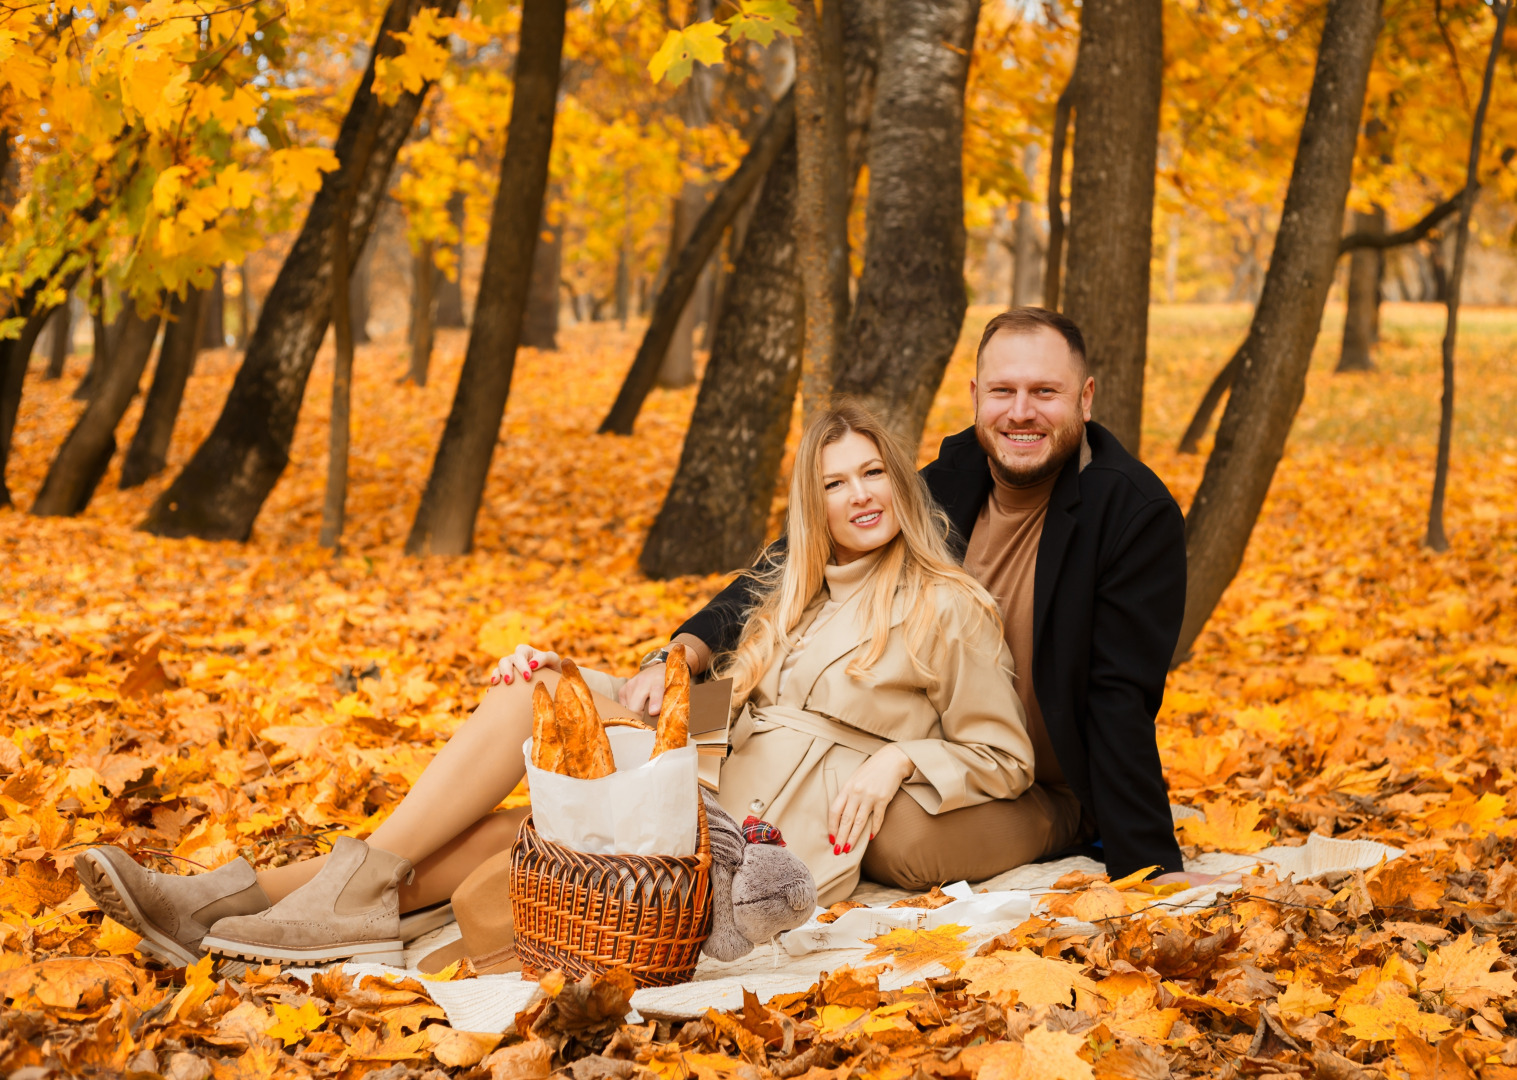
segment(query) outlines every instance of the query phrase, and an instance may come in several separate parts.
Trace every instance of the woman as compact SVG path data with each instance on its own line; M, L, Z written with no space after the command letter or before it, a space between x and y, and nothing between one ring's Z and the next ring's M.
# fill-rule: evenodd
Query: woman
M994 603L953 561L944 542L945 528L905 454L877 420L857 406L845 405L818 416L802 437L790 486L787 559L765 576L765 590L733 655L722 662L742 706L721 778L720 802L740 820L752 812L774 823L812 872L823 904L845 897L857 883L861 861L897 795L904 792L928 814L1019 796L1032 782L1032 753ZM256 873L240 858L208 874L180 877L144 871L119 848L93 848L76 863L83 883L102 909L143 936L143 948L181 965L207 948L248 958L312 963L351 958L395 961L402 948L401 914L444 901L479 864L509 848L525 811L491 813L525 773L521 747L531 732L530 681L556 682L557 655L524 647L502 662L489 693L367 843L342 836L327 856ZM597 701L603 715L631 715L608 696ZM602 677L595 688L614 693L618 682Z

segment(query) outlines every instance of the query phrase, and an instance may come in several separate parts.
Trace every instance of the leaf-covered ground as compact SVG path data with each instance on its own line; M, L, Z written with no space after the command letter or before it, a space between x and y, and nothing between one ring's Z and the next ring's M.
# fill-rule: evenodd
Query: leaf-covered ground
M399 553L459 367L462 336L444 334L428 389L396 385L406 362L394 344L360 350L348 549L336 560L318 547L328 376L318 367L289 468L246 545L157 540L132 528L167 480L119 493L113 469L83 518L46 521L0 511L0 1072L216 1077L443 1073L538 1078L574 1059L574 1077L963 1078L1207 1075L1332 1078L1517 1076L1517 874L1509 800L1517 798L1517 439L1511 431L1517 314L1471 310L1461 331L1459 420L1447 518L1453 550L1438 557L1421 549L1438 411L1438 308L1388 305L1377 375L1333 376L1338 324L1330 314L1302 413L1243 568L1189 661L1172 675L1159 733L1173 799L1207 809L1180 837L1200 849L1246 852L1318 833L1393 842L1410 855L1375 871L1308 883L1256 879L1215 910L1173 918L1141 891L1078 880L1058 903L1072 911L1145 910L1091 935L1037 917L944 979L882 994L868 972L833 973L808 992L678 1027L617 1025L618 985L560 986L504 1040L451 1031L421 985L301 981L267 968L237 980L143 965L131 935L91 910L70 865L89 843L121 842L158 868L192 870L244 853L261 865L308 856L336 829L364 833L386 813L477 699L489 660L522 639L622 671L721 583L719 578L649 583L635 572L636 551L676 462L694 390L653 394L632 440L592 435L636 340L613 326L567 327L559 354L523 354L473 556L419 561ZM1185 503L1205 463L1170 450L1200 391L1247 325L1238 306L1155 309L1145 456ZM67 398L86 358L75 357L63 382L29 381L9 480L25 505L80 407ZM233 355L207 353L191 382L171 461L177 469L213 422L236 366ZM928 444L968 422L969 334L929 423Z

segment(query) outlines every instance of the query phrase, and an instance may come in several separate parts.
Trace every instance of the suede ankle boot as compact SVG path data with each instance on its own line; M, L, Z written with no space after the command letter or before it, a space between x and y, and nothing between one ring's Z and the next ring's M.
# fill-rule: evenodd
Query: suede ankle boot
M224 917L252 915L271 906L250 864L240 857L211 872L191 875L164 874L143 869L125 851L114 847L96 847L85 852L75 860L75 870L86 891L106 915L141 936L140 950L174 966L191 966L205 954L201 943L211 924Z
M308 882L260 914L221 919L202 940L202 947L213 954L244 959L311 965L350 959L395 964L403 963L399 908L399 886L412 876L411 862L350 837L338 837L321 870Z

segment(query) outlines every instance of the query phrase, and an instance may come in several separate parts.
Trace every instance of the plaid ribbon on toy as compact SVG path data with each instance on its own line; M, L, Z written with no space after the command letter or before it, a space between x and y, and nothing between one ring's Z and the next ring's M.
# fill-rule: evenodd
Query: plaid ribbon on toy
M747 843L754 844L773 844L779 846L787 846L781 835L780 831L773 825L753 815L748 815L742 825L742 832Z

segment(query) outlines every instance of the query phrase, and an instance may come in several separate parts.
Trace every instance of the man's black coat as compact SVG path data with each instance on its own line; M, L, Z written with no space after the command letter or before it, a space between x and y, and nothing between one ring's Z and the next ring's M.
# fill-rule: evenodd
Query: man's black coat
M1063 775L1097 825L1109 873L1114 879L1151 865L1172 872L1182 870L1156 743L1154 722L1183 616L1186 580L1184 525L1180 509L1161 481L1099 424L1085 427L1092 458L1082 470L1076 453L1064 467L1052 492L1038 552L1034 580L1034 688ZM951 542L959 559L994 484L986 456L971 428L943 440L938 458L920 473L952 524ZM751 597L751 579L743 574L680 628L720 651L734 647Z

